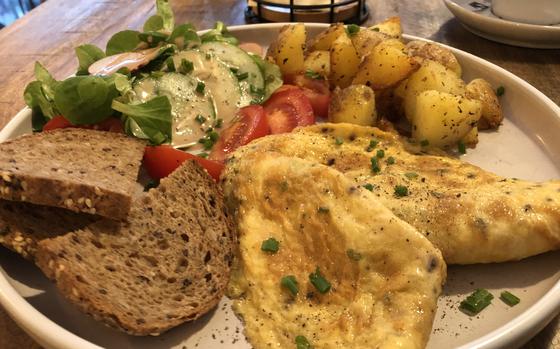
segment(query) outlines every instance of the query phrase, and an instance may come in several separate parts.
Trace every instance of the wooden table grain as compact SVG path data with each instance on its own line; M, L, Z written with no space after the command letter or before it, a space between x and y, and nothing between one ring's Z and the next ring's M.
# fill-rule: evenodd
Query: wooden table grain
M155 12L154 0L49 0L0 32L0 129L4 127L24 105L22 95L25 85L33 79L33 65L36 60L41 61L56 78L63 78L75 72L77 64L73 48L82 43L92 43L103 47L108 39L114 32L128 28L137 29L141 27L146 18ZM476 36L467 31L451 15L440 0L367 0L371 15L366 23L373 23L395 15L400 16L406 33L442 42L484 58L514 73L530 83L560 105L560 50L525 49L496 43ZM244 11L246 2L242 0L171 0L178 22L190 21L199 28L211 27L217 19L229 25L245 23ZM40 348L37 344L31 339L0 308L0 349ZM550 348L560 348L560 320L557 318L540 333L525 345L523 349Z

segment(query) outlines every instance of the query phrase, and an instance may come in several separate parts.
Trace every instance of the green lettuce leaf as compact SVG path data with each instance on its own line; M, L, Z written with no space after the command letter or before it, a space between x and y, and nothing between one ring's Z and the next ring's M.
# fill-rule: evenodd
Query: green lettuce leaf
M217 41L226 42L235 46L239 45L239 40L230 33L229 32L226 26L223 22L219 21L215 23L214 29L208 31L201 36L201 42Z
M113 114L111 106L112 100L120 94L115 85L113 77L81 76L75 76L60 82L55 91L54 103L56 107L67 120L76 125L89 124L93 124L104 120Z
M79 64L79 68L76 75L89 75L88 69L92 64L101 59L105 57L105 53L101 49L94 45L89 44L85 44L75 48L75 52L78 59Z
M173 32L174 26L174 16L173 11L170 5L168 0L156 0L157 15L158 15L162 18L163 30L169 33Z
M148 139L151 143L156 144L166 143L171 141L172 133L172 124L171 105L167 96L158 96L144 103L138 104L126 104L114 99L112 103L112 108L117 111L121 112L125 117L125 131L129 134L141 138Z
M148 18L148 20L144 23L143 30L144 32L157 31L163 29L164 22L162 17L161 16L156 14Z
M127 30L116 33L112 36L107 43L106 50L106 55L108 56L124 52L128 52L132 51L137 48L141 41L139 37L140 32L131 30Z

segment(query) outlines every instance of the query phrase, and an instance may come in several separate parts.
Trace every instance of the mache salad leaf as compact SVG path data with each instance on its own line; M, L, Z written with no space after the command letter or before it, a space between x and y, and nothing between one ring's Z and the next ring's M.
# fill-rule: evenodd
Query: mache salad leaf
M130 135L141 138L147 139L154 144L160 144L170 142L172 135L172 126L171 105L167 96L159 96L140 104L126 104L115 99L112 103L112 108L117 111L121 112L125 118L125 131Z
M98 47L94 45L89 44L85 44L75 48L75 52L79 63L79 67L76 75L89 75L88 69L92 64L105 57L104 51Z

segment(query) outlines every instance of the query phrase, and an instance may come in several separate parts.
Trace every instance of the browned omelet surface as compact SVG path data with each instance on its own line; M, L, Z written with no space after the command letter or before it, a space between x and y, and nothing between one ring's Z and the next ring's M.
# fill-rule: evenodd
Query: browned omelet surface
M292 133L270 136L257 140L235 152L229 161L232 167L238 160L247 161L264 153L304 159L328 166L341 172L358 186L372 184L374 197L400 218L414 226L441 250L448 264L463 264L497 262L516 260L560 248L560 180L540 183L500 177L468 163L450 157L430 155L422 151L420 146L407 143L393 133L384 132L376 128L342 124L321 124L298 129ZM401 197L395 194L395 186L406 186L409 195ZM372 171L371 157L377 158L380 172ZM378 150L383 150L383 157L377 157ZM371 141L378 142L371 148Z
M227 202L234 212L239 231L239 255L233 269L228 294L234 301L233 308L244 320L246 336L255 348L295 348L295 336L304 336L314 348L424 348L430 333L437 302L446 273L446 267L440 252L421 234L382 205L374 194L359 186L339 172L318 163L265 152L231 162L224 175L224 189ZM317 267L332 286L325 294L321 293L310 283L309 276ZM286 275L293 275L297 281L298 293L294 297L279 281ZM272 237L279 241L278 252L272 253L261 250L262 242Z

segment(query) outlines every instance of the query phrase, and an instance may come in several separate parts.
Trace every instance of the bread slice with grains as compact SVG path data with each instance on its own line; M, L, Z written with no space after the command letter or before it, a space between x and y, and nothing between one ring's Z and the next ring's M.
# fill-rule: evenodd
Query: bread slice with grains
M57 237L85 227L100 218L99 216L74 212L61 208L36 205L24 202L17 202L4 200L0 200L0 244L16 252L25 258L30 260L34 260L38 242L43 240Z
M145 144L138 139L115 133L73 128L68 128L33 134L25 135L0 144L0 199L28 202L41 205L66 208L76 212L95 213L99 215L115 219L125 219L132 203L132 194L137 188L141 188L136 182L144 150Z
M127 223L104 219L75 232L39 243L36 263L50 279L54 279L61 293L83 311L111 326L133 335L157 335L184 322L196 319L217 305L224 293L229 277L236 240L235 225L226 212L220 188L204 170L193 161L186 161L183 165L133 203Z

